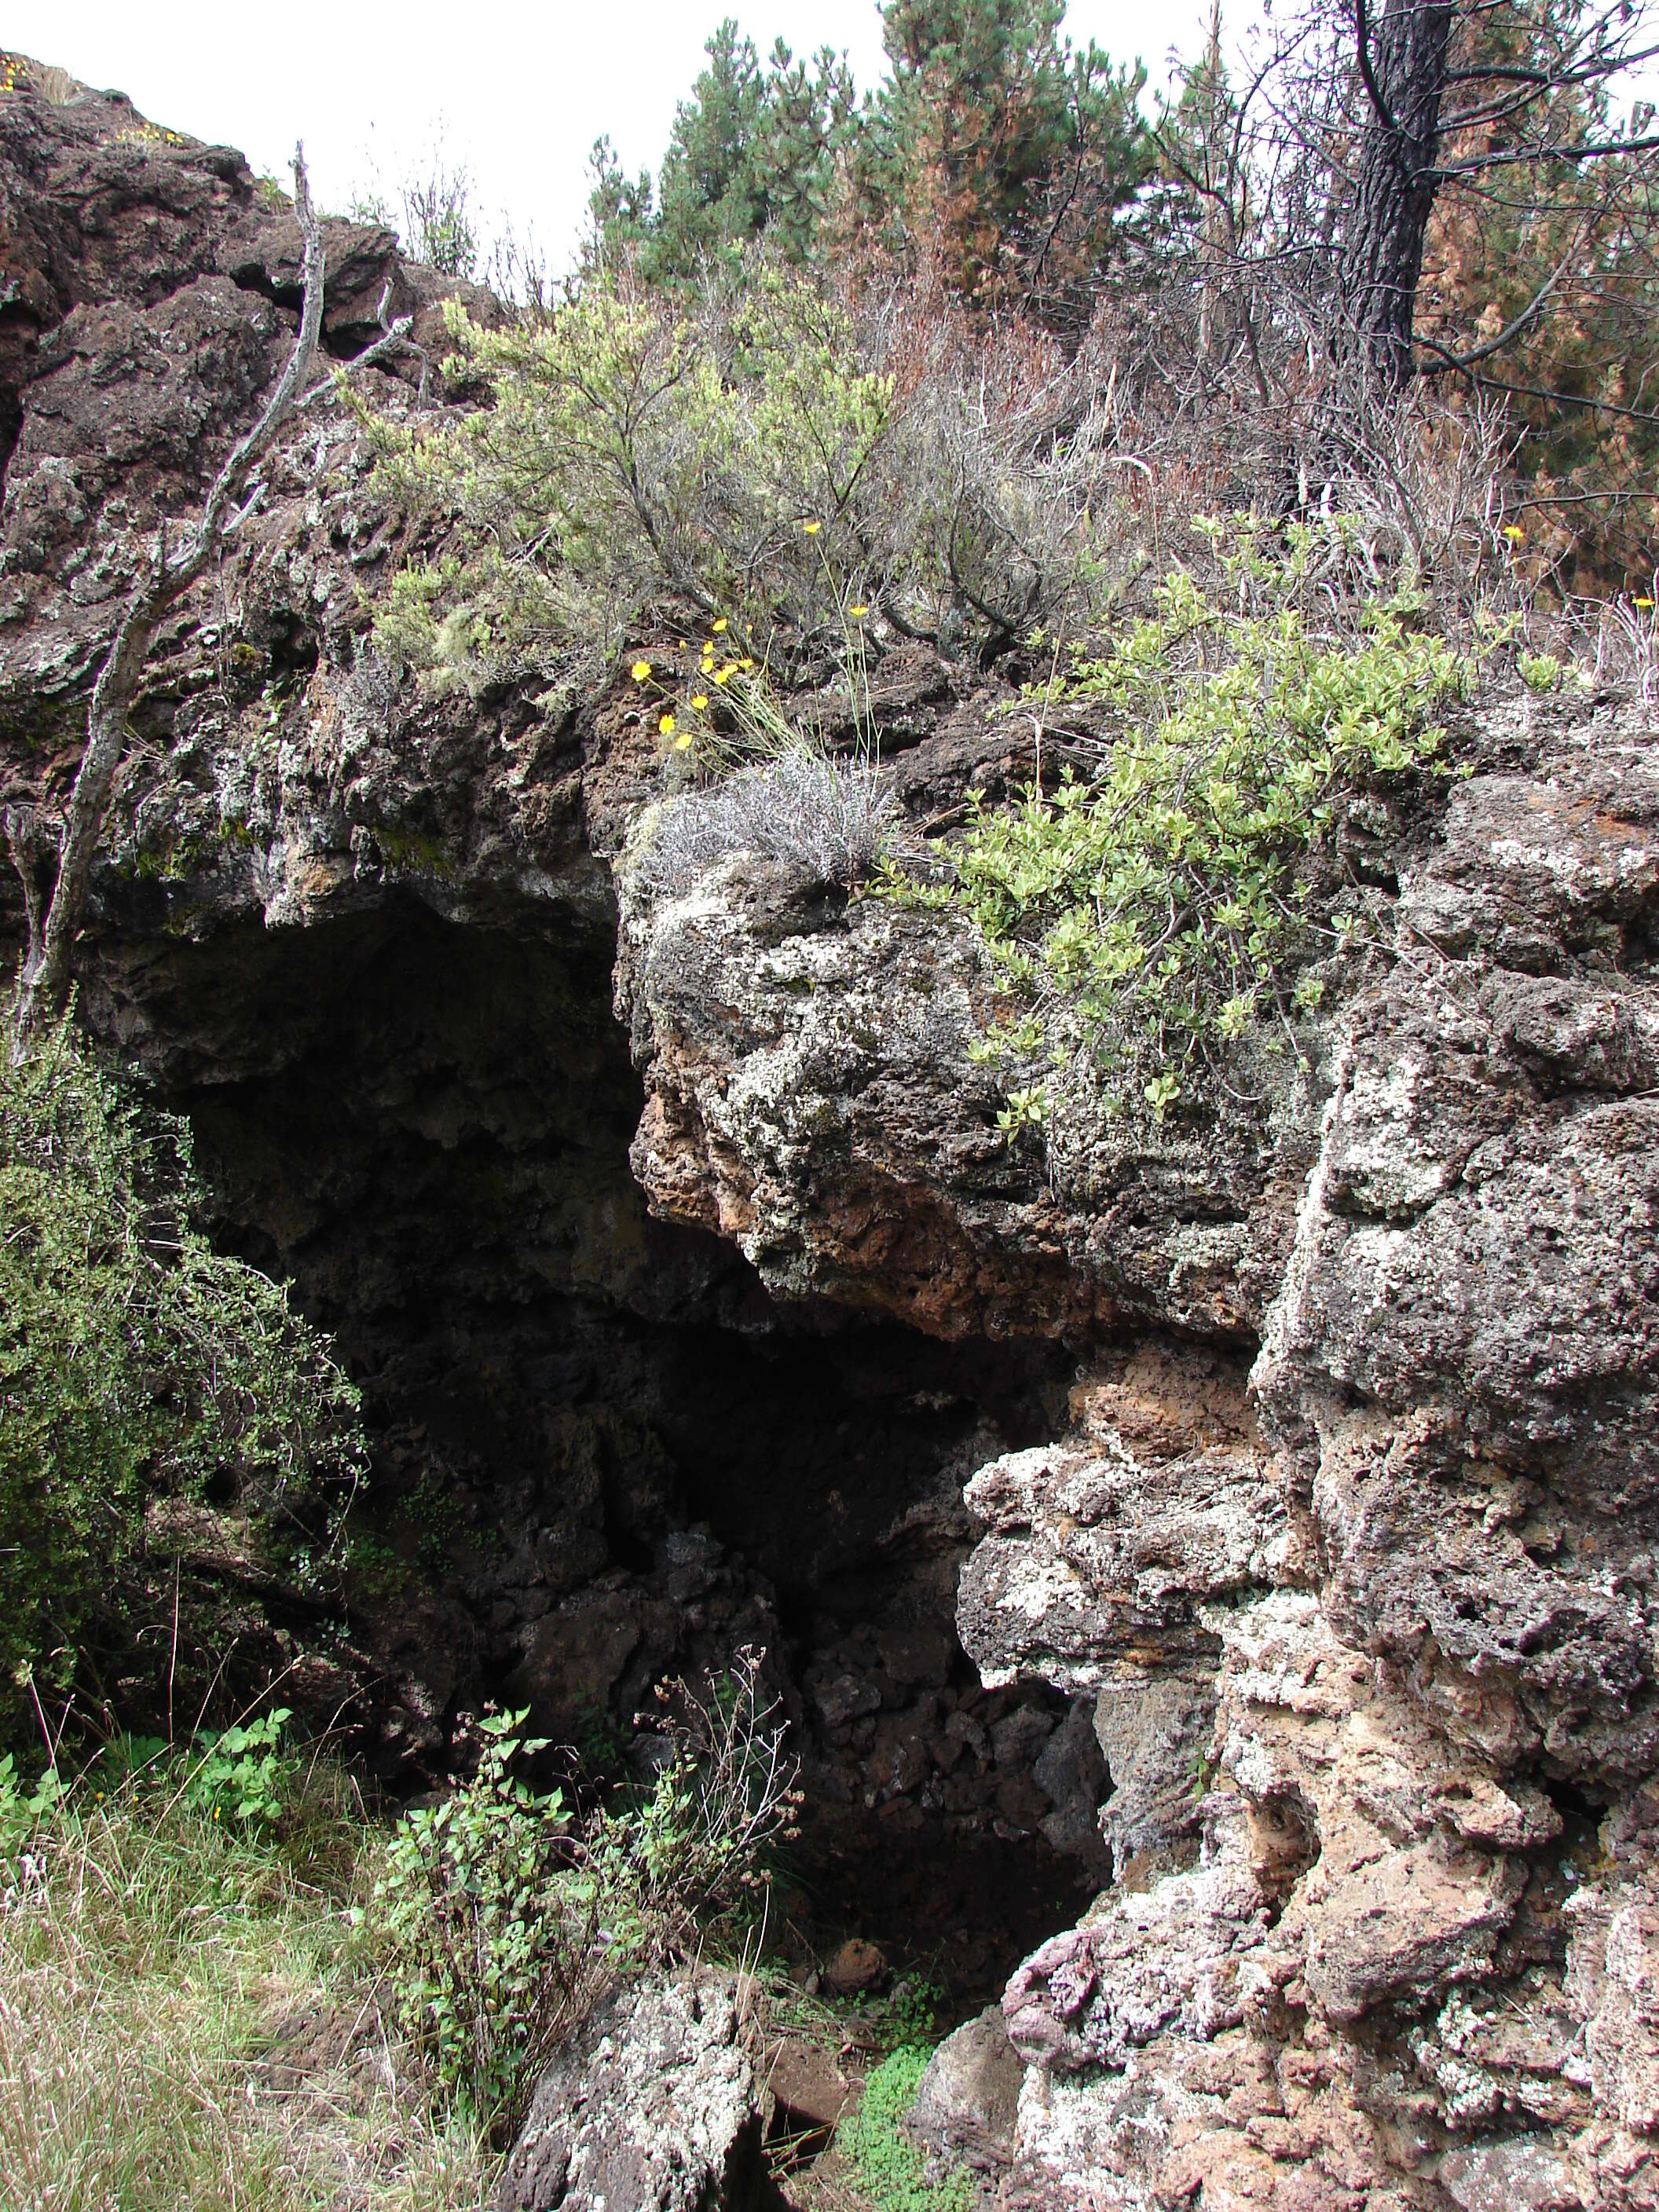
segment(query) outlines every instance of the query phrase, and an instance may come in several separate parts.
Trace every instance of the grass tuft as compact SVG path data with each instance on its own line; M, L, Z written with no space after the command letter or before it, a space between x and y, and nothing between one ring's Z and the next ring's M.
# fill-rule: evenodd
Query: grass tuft
M345 1906L378 1843L346 1784L319 1767L276 1829L238 1826L192 1808L156 1780L135 1780L105 1794L79 1787L0 1875L0 2164L6 2203L21 2212L459 2212L483 2201L491 2161L460 2124L441 2120L380 2017L375 1986L353 1951Z

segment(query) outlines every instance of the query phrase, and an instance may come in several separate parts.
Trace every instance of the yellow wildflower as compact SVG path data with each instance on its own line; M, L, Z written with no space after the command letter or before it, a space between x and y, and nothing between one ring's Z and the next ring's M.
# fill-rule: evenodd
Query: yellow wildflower
M867 605L860 604L851 607L848 611L852 618L860 619L867 616L869 611Z
M641 658L633 663L630 672L633 678L636 683L642 683L648 679L652 673L652 663L647 659Z
M808 536L817 534L821 528L821 523L816 520L807 520L803 525L804 533Z
M676 728L676 717L672 712L665 712L660 716L659 725L659 732L665 736L672 735Z
M739 662L738 665L743 672L751 672L755 665L752 659L745 658Z
M689 749L694 741L690 732L682 732L675 738L675 750L683 751Z
M712 631L716 635L724 633L728 626L728 618L722 617L714 620L711 625Z
M1505 526L1503 534L1513 544L1517 544L1522 540L1525 535L1524 529L1519 525L1513 524Z
M707 695L700 693L693 696L690 703L694 710L700 713L707 710L709 702Z
M725 685L734 673L738 672L738 663L729 661L715 672L714 681L719 685Z
M1632 603L1636 609L1644 611L1652 609L1655 603L1651 598L1644 597L1636 597Z

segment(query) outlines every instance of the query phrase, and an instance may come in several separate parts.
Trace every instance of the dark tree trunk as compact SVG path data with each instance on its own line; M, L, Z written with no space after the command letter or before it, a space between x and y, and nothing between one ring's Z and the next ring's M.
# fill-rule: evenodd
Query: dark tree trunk
M1356 27L1369 111L1360 149L1358 181L1343 249L1342 270L1346 312L1373 367L1392 385L1401 385L1413 373L1412 330L1425 233L1435 199L1441 106L1455 14L1454 0L1387 0L1380 21L1371 26L1363 0L1357 0Z

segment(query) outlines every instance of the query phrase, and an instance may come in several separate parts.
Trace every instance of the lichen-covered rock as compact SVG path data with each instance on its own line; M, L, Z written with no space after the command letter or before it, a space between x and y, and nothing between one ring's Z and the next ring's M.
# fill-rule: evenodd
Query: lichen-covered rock
M1290 1081L1267 1122L1218 1116L1202 1132L1126 1128L1080 1070L1054 1078L1053 1158L1010 1146L997 1122L1005 1079L969 1055L994 1020L994 972L983 945L961 919L829 893L807 873L738 863L710 872L682 895L652 900L624 869L617 999L647 1091L633 1164L655 1212L732 1238L777 1293L883 1309L940 1336L1049 1334L1079 1342L1130 1315L1206 1334L1256 1329L1280 1275L1313 1121L1308 1093Z
M1008 2030L1028 2064L1012 2142L1012 2203L1363 2212L1659 2206L1659 755L1650 712L1605 700L1483 701L1455 736L1460 774L1353 802L1376 940L1264 1076L1262 1103L1115 1115L1085 1066L1055 1074L1043 1139L998 1128L1004 1079L972 1052L1000 1014L989 959L965 922L738 858L654 899L625 856L665 781L653 728L615 672L431 695L378 659L363 616L412 527L375 493L355 422L323 398L275 453L216 576L179 605L149 672L82 942L82 1012L193 1115L224 1233L295 1277L369 1381L385 1486L435 1507L406 1552L444 1560L445 1590L354 1587L350 1636L295 1660L327 1713L378 1672L386 1759L441 1759L460 1697L509 1680L568 1727L597 1688L621 1711L658 1671L773 1632L782 1582L812 1632L796 1709L819 1800L1030 1851L1110 1850L1115 1885L1013 1977ZM159 517L185 513L285 357L297 302L293 233L237 155L149 129L114 98L48 103L23 83L1 99L0 797L60 814L78 755L88 682ZM750 2094L722 2006L678 1984L628 1992L544 2084L523 2187L665 2204L744 2188ZM872 634L871 696L909 830L936 829L1031 772L1006 683ZM342 358L369 338L382 295L429 336L444 286L373 228L332 224L325 333ZM265 1566L228 1527L186 1518L156 1535L254 1603ZM1054 1407L1057 1346L1087 1358L1066 1424ZM950 1604L990 1692L963 1685L945 1628ZM393 410L414 402L414 362L374 386Z
M762 2144L761 2094L742 2031L739 1984L735 1978L690 1972L650 1977L622 1986L599 2007L580 2038L554 2059L536 2088L530 2112L494 2196L495 2212L755 2212L770 2198Z
M1010 2041L1001 2008L994 2006L957 2028L936 2047L922 2075L909 2119L911 2130L934 2148L981 2166L1005 2164L1011 2152L1024 2069Z
M1098 1726L1114 1786L1120 1881L1079 1929L1035 1954L1008 1987L1011 2033L1030 2062L1016 2154L1036 2186L1080 2203L1601 2207L1659 2202L1653 2152L1659 1911L1653 1875L1659 1364L1654 925L1659 915L1659 788L1652 732L1631 715L1539 726L1526 709L1489 738L1503 765L1456 787L1438 836L1401 872L1397 964L1339 1030L1323 1137L1251 1390L1266 1419L1247 1455L1061 1446L991 1463L968 1489L988 1532L963 1581L963 1630L982 1666L1103 1684ZM1203 1806L1198 1862L1181 1863L1182 1776Z

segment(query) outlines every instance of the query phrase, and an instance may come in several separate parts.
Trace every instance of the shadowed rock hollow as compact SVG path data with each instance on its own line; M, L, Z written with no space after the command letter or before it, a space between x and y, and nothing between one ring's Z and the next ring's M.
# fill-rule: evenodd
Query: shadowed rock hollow
M968 1054L994 1014L989 963L961 919L833 895L788 869L731 863L654 900L617 860L661 780L654 738L622 680L422 698L374 658L368 613L410 530L374 497L354 425L327 406L277 453L217 580L182 606L161 645L96 883L82 1011L191 1116L222 1236L295 1281L363 1378L376 1452L343 1622L271 1567L231 1575L250 1653L289 1654L313 1708L347 1707L384 1772L441 1770L458 1711L495 1692L626 1750L632 1710L658 1674L765 1642L798 1721L819 1848L872 1923L886 1914L998 1979L1024 2084L999 2151L1038 2204L1536 2209L1651 2204L1659 2115L1659 1661L1655 1647L1659 772L1650 715L1612 698L1492 698L1455 734L1460 775L1341 825L1344 854L1378 890L1381 935L1265 1076L1262 1103L1139 1122L1062 1078L1047 1152L997 1132L998 1079ZM15 426L0 531L0 741L7 797L62 806L89 678L146 532L188 501L277 368L292 325L293 235L234 154L147 137L118 102L16 95L0 106L8 282L0 420ZM1029 769L998 683L896 644L872 679L884 756L910 820L936 825ZM384 284L424 315L440 289L377 232L331 231L332 343L361 345Z

